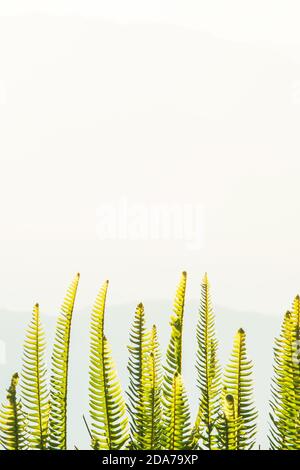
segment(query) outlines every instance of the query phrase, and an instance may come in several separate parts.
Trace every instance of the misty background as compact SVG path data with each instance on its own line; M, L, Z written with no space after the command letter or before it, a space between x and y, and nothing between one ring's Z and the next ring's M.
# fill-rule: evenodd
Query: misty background
M168 337L168 321L175 289L181 270L187 269L189 309L185 331L187 348L193 348L194 329L202 275L207 270L212 283L223 363L228 356L234 331L241 326L248 332L249 352L256 361L256 394L263 421L267 416L268 387L271 371L273 336L279 332L280 319L299 290L299 194L300 54L299 6L297 2L255 1L249 3L237 1L97 1L13 1L0 5L0 185L1 227L0 234L1 336L7 347L5 364L0 365L0 378L4 388L18 363L22 338L33 304L38 301L52 340L54 321L67 286L77 271L81 272L74 327L72 380L77 383L71 399L75 415L71 422L70 444L76 443L77 431L83 443L86 435L76 405L79 396L85 399L83 387L86 370L81 352L87 345L87 323L91 305L102 282L110 278L108 330L122 379L126 380L125 352L128 339L128 328L136 303L144 301L150 324L157 321L163 345ZM116 207L124 198L130 205L193 205L202 207L201 247L192 251L182 239L104 239L99 236L99 210L105 203ZM194 410L196 397L193 349L188 349L190 361L186 360L186 383L191 393Z

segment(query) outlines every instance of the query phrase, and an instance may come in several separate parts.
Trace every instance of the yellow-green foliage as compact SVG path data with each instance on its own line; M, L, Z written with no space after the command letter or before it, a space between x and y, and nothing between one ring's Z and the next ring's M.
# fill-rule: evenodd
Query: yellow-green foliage
M163 406L162 429L163 441L163 446L166 450L170 444L174 450L180 441L191 446L191 435L187 440L186 431L190 425L189 421L190 417L189 407L183 384L182 373L182 353L183 331L183 326L187 273L183 272L177 289L174 302L173 313L170 320L171 331L169 343L167 348L165 370L162 389L163 393L163 398L162 402ZM171 417L171 410L180 403L179 411ZM186 427L182 428L184 419L187 419Z
M233 397L234 407L234 417L236 424L236 450L248 450L252 448L255 442L256 426L257 413L254 408L253 399L252 362L247 358L246 343L246 335L243 329L239 329L235 336L231 358L229 363L225 370L224 379L224 383L227 393L227 400L229 395Z
M195 436L200 437L200 445L209 449L213 449L217 447L216 430L216 422L219 412L219 399L221 380L221 372L217 357L217 341L215 331L215 322L210 293L210 286L207 274L205 274L201 287L201 297L198 322L196 334L197 338L197 360L196 365L198 376L198 385L200 392L200 400L197 418L194 429Z
M238 450L238 434L240 426L241 419L236 417L236 406L234 396L228 393L226 388L224 388L222 396L221 411L220 417L217 424L218 434L218 444L220 449L225 450Z
M149 356L151 353L151 344L149 332L146 329L144 307L140 302L136 309L133 323L130 332L130 343L128 347L129 353L128 371L129 373L129 383L128 396L129 398L128 409L130 416L131 437L130 448L144 450L147 443L147 419L144 419L144 412L148 405L149 395L148 397L149 365Z
M29 447L32 449L44 450L46 447L49 412L49 399L45 357L45 347L46 349L45 335L40 320L39 305L35 304L33 311L32 320L28 328L24 344L22 378L21 382L22 400L27 416L27 424L29 436L28 441Z
M17 399L16 390L19 378L18 374L16 372L12 377L10 386L7 392L7 403L2 405L0 412L0 441L5 450L27 450L26 421L26 417L22 409L21 401Z
M108 285L108 280L99 291L92 313L91 321L90 342L90 382L89 386L90 408L90 414L92 422L91 434L92 436L92 447L95 449L108 449L117 450L123 447L128 438L128 422L126 414L126 406L122 394L121 385L118 379L109 344L107 339L104 334L104 319L106 298Z
M188 402L181 375L177 372L176 372L173 379L172 388L164 396L164 408L165 412L163 441L163 449L176 450L191 449L193 443L190 422L190 414Z
M274 357L274 374L272 386L271 415L271 419L272 423L270 433L270 440L271 448L281 450L300 450L300 358L299 354L300 350L299 334L300 330L300 299L298 295L294 301L292 311L286 313L283 322L280 337L275 340Z
M195 376L199 389L199 404L194 426L191 428L191 417L188 400L183 381L182 358L184 308L187 276L183 271L176 293L173 312L170 323L171 329L163 374L156 326L147 329L143 303L137 306L130 335L128 371L129 377L128 404L124 399L109 344L104 331L105 308L108 282L104 283L97 296L91 317L90 328L89 401L90 428L84 417L91 439L91 447L96 450L136 449L145 450L173 450L198 449L249 450L255 445L257 413L253 403L252 363L247 357L245 332L240 328L235 336L230 361L224 372L223 387L221 391L220 367L217 356L218 348L208 278L204 276L201 287L201 297L195 341L197 341L197 372ZM57 321L51 363L50 384L47 378L45 337L41 323L38 303L34 307L32 319L27 331L24 345L21 387L21 398L17 395L18 374L13 375L7 394L7 402L0 407L0 443L4 449L13 450L37 449L41 450L52 449L67 450L67 405L69 357L73 311L79 279L78 274L69 288ZM272 390L270 443L272 449L300 450L300 297L296 296L292 310L285 315L279 338L275 342L274 356L275 360Z
M48 443L50 449L65 450L67 447L67 403L68 381L69 356L72 318L75 300L79 279L79 274L77 274L68 290L61 309L61 312L57 320L56 331L53 348L52 357L52 363L50 385L50 406L49 429L49 436Z
M144 393L143 408L144 434L142 437L142 448L145 450L157 450L161 448L161 433L162 429L161 424L162 415L161 392L162 377L161 362L161 356L158 342L156 325L153 325L152 329L148 332L149 338L149 353L146 354L145 372L143 378L143 387Z
M167 351L164 380L164 388L171 388L173 385L174 374L177 373L181 374L182 368L182 344L183 322L185 299L187 276L186 272L183 272L176 293L174 304L173 313L170 320L171 330L171 335Z

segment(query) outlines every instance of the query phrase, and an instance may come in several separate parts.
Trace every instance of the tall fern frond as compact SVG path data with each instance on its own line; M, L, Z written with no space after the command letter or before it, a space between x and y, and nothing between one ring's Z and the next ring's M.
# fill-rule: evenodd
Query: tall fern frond
M169 392L166 393L163 399L164 400L165 420L165 425L163 431L163 448L167 450L187 450L192 448L191 430L190 419L190 414L188 402L181 375L176 372L174 376L172 386Z
M144 450L159 450L161 446L161 436L162 430L161 421L162 417L161 394L162 375L161 364L161 355L158 342L156 325L153 325L150 334L150 348L146 358L145 373L143 376L143 387L145 399L143 401L143 406L144 426L145 432L142 438L142 446Z
M200 392L200 397L199 408L195 428L199 429L198 434L202 436L201 444L210 450L216 448L216 431L215 426L219 411L221 379L221 372L219 363L217 357L217 348L218 344L215 331L215 320L212 305L210 291L210 285L206 273L201 284L201 297L198 322L197 325L197 361L196 366L198 374L198 385Z
M232 395L235 406L235 418L239 424L236 440L236 445L238 450L248 450L252 448L255 442L256 426L257 413L253 404L252 362L247 358L246 345L246 335L243 329L239 329L235 337L231 359L225 371L224 378L224 385L227 389L228 395Z
M175 373L181 374L182 370L182 344L183 322L185 299L186 286L187 276L186 272L183 272L176 293L174 302L173 313L170 320L171 334L166 356L166 363L164 367L165 371L163 383L163 392L164 394L169 392L173 386L173 381Z
M23 364L21 382L21 390L22 400L27 417L27 425L29 437L29 447L32 449L45 450L46 446L49 412L49 398L47 384L45 354L45 335L40 320L39 305L35 304L31 322L28 328L24 344L23 360Z
M149 370L149 355L151 352L151 345L149 332L146 331L145 320L144 305L140 303L136 309L133 324L130 331L130 343L128 347L129 353L128 372L129 370L129 384L128 395L129 399L128 410L131 418L130 425L131 432L130 443L130 448L143 450L145 445L145 440L147 432L147 424L144 418L144 410L148 399L147 388L147 377Z
M221 411L221 415L218 421L218 444L220 449L225 450L238 450L238 434L240 425L240 421L236 416L236 410L235 401L233 395L227 393L226 387L223 391Z
M70 286L65 297L57 322L52 357L52 362L50 384L50 406L49 429L49 437L48 444L50 449L66 450L67 446L67 404L68 382L69 356L72 318L77 289L79 281L79 274L77 274Z
M8 403L1 406L0 413L0 441L5 450L26 450L28 446L27 444L26 423L26 418L22 408L21 402L17 399L16 392L16 388L18 383L19 377L16 372L12 377L10 386L8 390L7 397Z
M104 334L104 321L108 282L107 280L98 293L92 313L90 332L90 355L89 382L90 414L92 422L91 432L92 438L92 447L96 450L100 449L109 450L120 450L128 438L128 420L126 414L126 406L122 394L121 384L118 379L109 344Z
M281 330L280 337L275 339L274 356L274 375L272 379L272 385L271 389L272 393L271 408L271 426L269 439L272 450L300 450L300 358L299 354L300 348L299 334L300 320L300 299L298 295L294 301L292 311L286 313L284 319Z

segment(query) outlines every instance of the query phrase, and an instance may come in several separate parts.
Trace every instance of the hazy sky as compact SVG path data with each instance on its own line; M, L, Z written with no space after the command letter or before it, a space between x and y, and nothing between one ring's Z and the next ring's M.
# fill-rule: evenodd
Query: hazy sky
M198 298L202 273L207 270L213 283L215 302L231 308L278 314L283 312L300 289L299 221L300 121L300 39L298 2L261 1L150 1L14 1L0 3L0 157L1 161L0 182L1 225L0 236L0 306L14 310L29 310L37 299L45 312L54 313L61 301L66 286L77 271L82 273L82 281L78 299L80 307L91 303L101 282L108 277L111 281L111 302L118 303L172 297L181 269L189 272L189 297ZM201 230L202 248L192 251L183 240L103 240L99 234L99 212L105 203L116 208L118 218L122 201L131 207L138 204L145 209L162 204L170 209L186 205L202 208Z

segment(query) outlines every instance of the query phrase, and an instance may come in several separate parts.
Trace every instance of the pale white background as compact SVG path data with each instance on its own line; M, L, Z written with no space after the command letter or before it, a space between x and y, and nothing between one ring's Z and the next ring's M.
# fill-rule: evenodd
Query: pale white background
M293 297L300 289L299 239L300 101L300 51L299 4L295 1L133 1L13 1L0 3L0 283L1 287L0 306L2 310L29 312L34 302L39 300L44 314L56 314L66 286L78 270L82 276L77 308L83 310L92 302L101 281L111 279L111 304L134 304L141 300L156 301L171 299L181 270L189 272L189 298L198 300L200 280L204 271L208 271L213 282L215 303L237 311L279 316L288 308ZM104 202L118 203L121 197L132 203L199 204L204 210L202 248L195 252L179 241L101 241L97 235L97 210ZM264 346L251 337L249 346L265 355Z
M299 158L300 88L298 2L256 1L252 2L106 1L40 1L1 2L0 59L1 104L0 111L1 205L0 256L1 305L14 309L24 309L38 298L48 311L54 309L65 284L74 272L81 271L83 288L80 301L84 306L102 279L108 277L113 281L115 299L120 302L137 297L168 297L178 273L183 268L189 271L194 296L198 293L199 277L205 269L213 277L219 301L227 306L271 313L281 312L299 288ZM201 253L190 253L179 243L119 244L99 243L96 232L96 210L103 201L117 200L120 196L134 202L197 202L205 207L205 242Z

